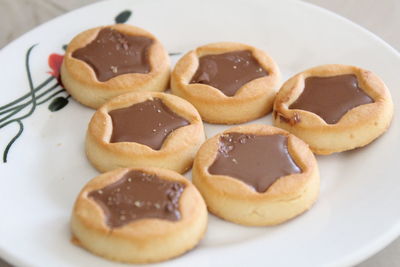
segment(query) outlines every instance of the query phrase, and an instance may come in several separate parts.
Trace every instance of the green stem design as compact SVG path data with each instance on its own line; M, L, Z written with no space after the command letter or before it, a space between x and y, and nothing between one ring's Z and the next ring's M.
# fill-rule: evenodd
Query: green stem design
M31 108L28 113L22 116L12 120L10 120L0 125L0 129L14 122L19 120L19 121L25 118L30 116L34 111L36 108L36 97L35 95L33 83L29 66L29 59L32 49L38 44L35 44L29 48L27 53L25 62L26 70L28 78L30 90L30 95L32 99L32 104ZM12 115L16 114L19 110L18 111L14 111ZM7 118L11 117L10 116L9 114L6 118ZM1 121L1 122L4 121L4 117Z
M29 97L30 95L31 97L31 92L28 93L21 97L3 106L0 106L0 111L4 109L14 105ZM51 76L47 79L36 88L34 90L35 93L41 89L45 86L50 82L56 78L52 76ZM0 115L4 113L3 112L7 112L5 111L1 112Z
M22 120L32 115L38 105L41 105L55 96L65 91L65 89L61 89L55 92L50 95L47 95L50 93L60 85L58 81L53 85L49 88L37 95L36 94L43 88L49 84L53 80L57 78L52 76L51 76L35 88L33 82L30 67L30 56L33 49L37 44L31 46L28 50L26 54L25 61L25 65L29 86L30 91L26 94L19 98L5 105L0 107L0 115L8 114L0 119L0 130L6 126L15 122L19 125L19 130L17 133L10 141L7 145L3 153L3 162L6 163L7 161L8 152L14 143L21 135L23 133L24 127ZM31 105L30 110L25 114L21 116L15 118L9 119L24 109L30 105ZM28 101L22 103L20 102L30 97ZM67 98L71 97L68 94Z
M0 119L0 123L11 117L15 114L19 112L33 102L30 99L29 101L19 105L13 107L8 109L1 112L0 111L0 115L2 115L8 112L13 111L12 113ZM47 90L40 94L36 97L36 100L38 100L59 86L58 82L57 84L55 84ZM39 103L41 104L50 99L51 97L50 98L46 98L46 100ZM61 90L64 91L64 89ZM37 92L37 91L38 90L34 91ZM1 124L0 127L1 129Z
M45 99L39 102L37 102L37 105L40 105L46 102L52 98L60 93L64 92L65 90L66 89L61 89L57 91ZM38 99L39 101L39 98Z
M6 163L7 161L7 156L10 149L14 142L19 138L22 133L24 129L24 127L21 121L19 120L15 121L17 122L19 126L19 130L17 134L13 137L7 145L4 151L3 156L3 162Z

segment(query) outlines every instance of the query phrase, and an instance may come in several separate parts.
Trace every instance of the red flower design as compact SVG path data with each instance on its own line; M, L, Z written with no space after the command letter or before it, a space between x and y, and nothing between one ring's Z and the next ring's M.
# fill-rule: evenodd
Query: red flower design
M63 61L64 56L59 54L53 53L49 56L48 60L48 64L51 69L52 70L48 72L51 76L55 77L58 79L60 76L60 71L61 65Z

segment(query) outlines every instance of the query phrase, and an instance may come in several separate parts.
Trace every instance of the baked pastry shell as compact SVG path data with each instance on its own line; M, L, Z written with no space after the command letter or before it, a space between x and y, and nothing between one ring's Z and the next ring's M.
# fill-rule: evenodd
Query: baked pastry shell
M309 144L313 152L317 154L330 154L335 152L339 152L364 146L371 142L385 132L389 126L393 115L393 105L390 93L383 81L376 75L370 71L354 66L335 64L317 66L307 70L294 76L284 83L277 95L274 104L273 120L274 126L282 128L294 134ZM308 111L297 109L289 109L289 106L296 101L303 91L305 79L312 76L326 77L346 74L352 74L356 75L359 85L375 102L358 106L350 110L335 124L328 124L320 117L314 113Z
M170 170L145 167L147 168L134 168L147 173L154 174L162 179L180 182L186 186L179 200L179 206L181 217L179 221L174 221L152 218L136 220L117 228L110 228L106 223L106 218L100 205L87 195L91 192L100 189L119 180L124 174L132 170L127 168L114 170L100 175L88 182L79 194L74 206L71 221L71 228L74 240L81 246L98 255L112 260L130 263L145 263L161 261L177 256L193 248L203 238L207 225L207 210L203 199L195 187L184 177Z
M79 102L91 108L97 108L113 97L124 93L136 91L164 91L167 87L169 83L170 73L170 60L168 54L158 39L150 33L140 28L131 25L123 24L108 25L87 30L77 35L68 45L61 68L61 77L63 84L68 92ZM83 61L72 57L72 53L76 50L84 47L95 39L100 31L105 28L109 28L114 29L127 35L148 37L153 40L148 52L148 60L152 70L148 73L129 73L116 76L104 82L99 81L92 67Z
M141 92L139 93L129 93L114 98L105 104L95 112L89 124L86 137L86 152L89 160L99 171L103 172L122 167L131 167L150 166L170 169L182 173L191 167L195 154L205 139L203 124L200 116L195 108L185 100L170 94L154 92ZM112 120L108 112L116 109L125 108L137 103L140 103L154 98L158 98L175 113L187 120L191 124L176 129L169 134L165 140L160 150L155 150L145 145L134 142L123 142L109 143L113 131Z
M239 224L260 226L267 225L273 225L281 223L298 215L310 208L317 198L319 193L319 172L317 162L313 154L308 147L303 141L291 134L281 129L272 126L253 124L254 125L239 126L231 128L219 134L206 141L202 146L196 156L193 168L193 182L202 194L207 204L209 211L222 218ZM211 175L208 170L214 161L218 153L220 135L230 133L238 133L260 135L269 135L280 134L288 137L288 150L295 163L301 168L302 172L281 177L276 180L266 191L261 193L257 191L249 185L242 181L233 177L222 175Z
M186 99L194 105L199 111L204 121L215 123L227 124L240 123L252 120L262 116L271 111L273 103L280 77L279 69L274 60L261 50L245 44L228 42L222 42L205 45L197 48L184 55L177 63L171 75L171 87L172 93ZM190 84L191 79L198 69L200 57L207 55L219 54L231 52L240 50L247 50L251 51L253 56L264 69L268 71L269 75L255 79L245 84L231 97L227 96L219 90L209 85L203 84Z

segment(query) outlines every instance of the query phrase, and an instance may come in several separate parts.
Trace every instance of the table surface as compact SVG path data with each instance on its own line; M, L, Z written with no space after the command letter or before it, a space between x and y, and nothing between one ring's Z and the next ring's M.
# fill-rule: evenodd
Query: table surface
M325 0L306 0L306 1L325 8L343 16L364 27L379 36L396 49L400 51L400 35L398 30L400 27L400 1L396 0L337 0L333 1ZM66 1L62 0L0 0L0 49L22 34L47 21L53 18L69 11L91 3L97 2L99 0L70 0ZM384 249L375 255L356 266L358 267L372 267L381 266L400 267L400 237ZM0 267L10 267L10 265L0 259Z

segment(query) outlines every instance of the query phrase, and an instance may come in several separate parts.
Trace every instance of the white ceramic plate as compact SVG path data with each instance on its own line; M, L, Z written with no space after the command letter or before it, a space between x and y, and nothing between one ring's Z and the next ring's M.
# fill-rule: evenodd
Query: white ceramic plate
M29 92L29 85L25 68L26 52L33 44L38 44L32 51L29 62L35 88L49 77L48 55L52 53L63 53L62 47L76 34L87 28L113 23L116 15L125 9L134 12L127 22L142 27L157 35L170 52L185 52L199 45L219 41L237 41L251 44L267 51L277 62L283 74L283 79L312 66L328 63L354 64L373 71L380 75L390 88L395 104L400 104L400 57L398 53L374 35L346 20L319 8L297 1L255 1L230 0L218 1L152 0L123 0L98 3L69 13L39 27L11 43L0 52L0 107ZM210 216L209 229L204 239L196 249L176 259L160 264L179 266L331 266L355 264L369 256L397 237L400 232L400 184L398 167L400 155L399 116L395 116L389 132L366 148L330 156L318 157L322 181L320 198L313 209L292 221L276 227L242 227ZM0 163L0 256L14 264L28 266L107 266L116 265L71 244L68 223L73 203L82 186L97 173L89 164L84 155L83 143L86 126L93 112L70 99L68 105L56 112L50 112L47 107L54 100L50 99L35 109L31 116L20 120L24 130L8 152L8 163ZM20 129L18 121L0 128L0 153ZM37 92L38 103L61 88L55 87L39 98L39 94L52 86L54 80ZM227 127L205 125L208 137ZM255 122L271 124L269 115ZM18 116L30 111L32 105L28 105ZM52 107L63 104L67 100L59 99ZM176 55L171 57L175 63L181 55ZM55 97L66 96L65 91Z

